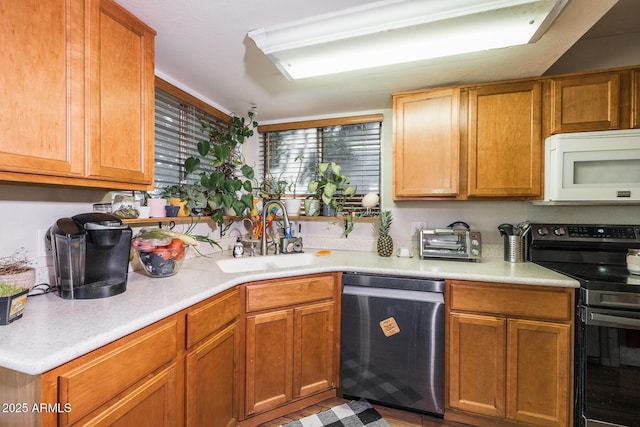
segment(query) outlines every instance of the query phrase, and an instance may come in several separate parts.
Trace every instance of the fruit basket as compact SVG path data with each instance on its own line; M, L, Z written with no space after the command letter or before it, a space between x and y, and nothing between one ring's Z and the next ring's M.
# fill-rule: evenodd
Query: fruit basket
M189 247L198 243L190 236L162 229L144 229L132 239L132 247L146 275L156 278L167 277L177 274L187 254Z
M178 250L166 248L158 247L150 251L135 249L138 259L143 267L146 274L151 277L166 277L174 275L179 271L189 246L184 246Z

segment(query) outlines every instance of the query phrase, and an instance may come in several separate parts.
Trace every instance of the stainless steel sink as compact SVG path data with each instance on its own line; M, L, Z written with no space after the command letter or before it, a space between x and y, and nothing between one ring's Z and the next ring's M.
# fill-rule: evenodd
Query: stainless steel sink
M232 258L217 260L216 263L221 270L226 273L236 273L274 269L309 266L319 262L318 257L312 254L303 253L301 254L279 255L259 256L239 258Z

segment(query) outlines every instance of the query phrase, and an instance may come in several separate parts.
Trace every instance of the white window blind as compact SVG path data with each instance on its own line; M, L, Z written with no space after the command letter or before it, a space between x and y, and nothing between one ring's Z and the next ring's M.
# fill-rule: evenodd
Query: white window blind
M198 180L198 175L184 176L183 166L185 159L191 156L198 156L196 146L199 141L208 139L208 130L203 128L203 124L219 127L228 127L227 123L156 87L155 95L155 194L159 194L164 188L170 185L194 182ZM203 163L203 167L208 166Z
M261 132L260 155L262 159L261 175L263 179L270 176L284 179L291 183L297 182L294 188L288 190L287 195L308 196L307 184L318 177L318 167L320 163L333 162L342 167L342 174L348 177L350 184L356 188L356 194L345 204L348 211L358 211L363 209L360 204L363 195L369 192L380 193L380 161L381 121L362 123L329 125L318 127L301 128L290 130L278 130Z

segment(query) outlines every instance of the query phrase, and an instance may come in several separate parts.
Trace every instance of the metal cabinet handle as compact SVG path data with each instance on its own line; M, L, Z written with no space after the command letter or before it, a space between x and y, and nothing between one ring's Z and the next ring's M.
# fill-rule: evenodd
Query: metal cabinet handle
M591 312L590 315L590 320L594 321L605 322L611 324L615 324L621 326L631 326L636 328L640 328L640 319L624 317L595 313Z

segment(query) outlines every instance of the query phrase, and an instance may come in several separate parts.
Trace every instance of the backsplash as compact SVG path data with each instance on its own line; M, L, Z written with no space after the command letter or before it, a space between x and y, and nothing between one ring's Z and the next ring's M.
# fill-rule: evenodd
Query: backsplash
M484 257L502 257L502 240L496 227L503 222L516 223L521 221L626 224L640 224L640 206L539 206L528 202L452 201L438 202L403 202L386 206L393 211L394 217L391 233L395 248L406 246L417 252L417 237L411 233L411 222L425 222L428 228L444 227L456 220L466 221L473 229L482 232ZM22 186L0 185L0 217L6 225L0 247L0 256L9 255L21 246L26 248L36 267L38 283L49 282L48 274L51 257L42 256L44 245L40 240L54 221L60 218L91 211L93 203L101 201L106 195L105 191ZM309 249L323 249L375 251L376 222L356 222L353 230L347 238L341 237L344 230L340 222L308 221L300 220L304 246ZM220 242L224 249L230 249L237 237L247 232L241 224L234 224L223 238L219 239L219 230L207 224L199 224L196 233L209 235ZM203 253L218 250L209 248L205 245L202 249ZM191 251L191 256L197 256L196 251Z

